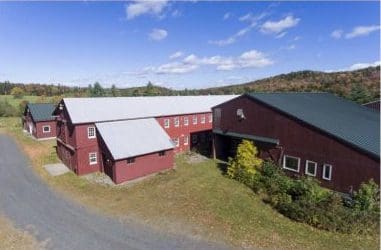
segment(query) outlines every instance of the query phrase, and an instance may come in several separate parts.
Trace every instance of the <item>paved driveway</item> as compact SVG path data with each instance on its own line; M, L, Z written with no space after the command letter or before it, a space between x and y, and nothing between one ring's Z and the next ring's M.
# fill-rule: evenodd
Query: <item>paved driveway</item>
M16 227L25 229L32 227L37 233L37 239L41 241L48 240L48 248L53 249L134 249L221 249L225 248L208 242L200 241L183 236L164 235L149 228L133 224L123 224L114 219L94 213L60 196L54 192L35 175L27 160L13 140L9 136L0 134L0 212L13 221Z

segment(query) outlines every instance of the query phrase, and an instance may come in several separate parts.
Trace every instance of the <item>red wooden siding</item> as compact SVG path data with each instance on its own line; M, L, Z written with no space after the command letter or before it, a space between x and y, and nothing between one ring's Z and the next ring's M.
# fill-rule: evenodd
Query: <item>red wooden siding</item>
M36 139L55 138L56 134L57 124L55 120L51 121L44 121L34 122L29 112L27 115L23 117L23 128L26 132L30 133L29 128L30 124L32 127L32 134ZM43 127L46 126L50 126L50 132L43 132Z
M277 150L273 144L273 150L272 154L280 156L282 151L287 155L293 156L301 158L299 174L304 176L306 160L310 160L318 163L317 174L316 178L320 181L323 186L342 192L348 192L352 186L356 190L362 182L367 181L372 178L378 183L380 179L379 159L372 157L365 153L355 149L348 145L300 121L279 112L264 104L258 102L247 97L243 96L221 105L215 108L221 108L221 118L219 122L215 127L223 131L267 137L279 139L280 144ZM332 165L332 179L329 181L322 179L323 164L328 164ZM243 109L246 119L240 121L236 114L237 109ZM221 136L216 135L217 139L215 142L217 151L224 145L218 145L222 140ZM262 156L269 154L268 149L261 148L262 152ZM296 173L284 170L291 174Z

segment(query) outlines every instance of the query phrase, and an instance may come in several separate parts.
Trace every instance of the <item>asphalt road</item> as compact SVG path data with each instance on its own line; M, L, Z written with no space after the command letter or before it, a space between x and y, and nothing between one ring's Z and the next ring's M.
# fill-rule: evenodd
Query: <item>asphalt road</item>
M93 250L100 249L153 249L158 250L163 249L224 249L225 246L198 240L186 236L170 235L165 235L150 228L132 223L124 224L115 219L92 212L62 197L53 191L35 175L27 159L10 136L0 134L0 212L10 219L17 228L25 229L34 233L38 241L47 241L47 249L89 249Z

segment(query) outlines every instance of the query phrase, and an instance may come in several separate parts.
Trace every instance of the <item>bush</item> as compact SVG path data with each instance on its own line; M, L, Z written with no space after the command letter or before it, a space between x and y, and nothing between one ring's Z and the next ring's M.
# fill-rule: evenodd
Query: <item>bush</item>
M25 93L23 89L19 87L14 87L13 89L12 87L11 94L15 99L23 98L21 97L23 97Z
M18 114L18 112L16 108L15 108L5 100L0 100L0 117L8 117L17 116Z

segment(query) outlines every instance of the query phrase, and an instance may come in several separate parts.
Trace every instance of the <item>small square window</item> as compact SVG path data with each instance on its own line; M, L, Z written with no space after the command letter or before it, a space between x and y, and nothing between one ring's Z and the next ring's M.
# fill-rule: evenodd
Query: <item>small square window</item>
M209 123L212 123L213 119L213 115L211 114L210 113L208 117L210 117L208 119Z
M50 133L51 132L51 128L50 125L45 125L47 126L43 126L43 133Z
M126 160L127 164L131 164L135 163L135 157L130 157L132 158L129 158Z
M202 115L201 118L201 123L204 124L206 120L206 119L205 115Z
M165 156L166 152L164 151L160 151L159 154L159 156Z
M316 162L311 161L307 160L306 162L305 169L305 174L311 176L316 176L317 164Z
M196 125L197 123L197 115L194 115L193 118L193 124Z
M95 127L88 127L88 137L89 139L94 138L96 138Z
M298 172L299 172L300 164L300 158L287 155L284 155L283 162L283 168L291 171Z
M184 136L184 145L188 145L189 143L189 136Z
M332 174L332 165L326 164L324 164L323 167L323 174L322 178L325 180L331 180Z
M189 120L187 116L183 118L184 120L183 119L184 125L184 126L188 126L189 122Z
M177 147L179 147L179 138L174 138L173 141L174 145Z
M179 122L180 124L179 119L179 117L175 117L174 120L174 125L175 127L179 127Z
M170 120L168 119L164 119L164 126L165 128L169 128L170 126Z
M93 165L97 164L97 153L95 152L91 152L93 153L89 153L89 165Z

